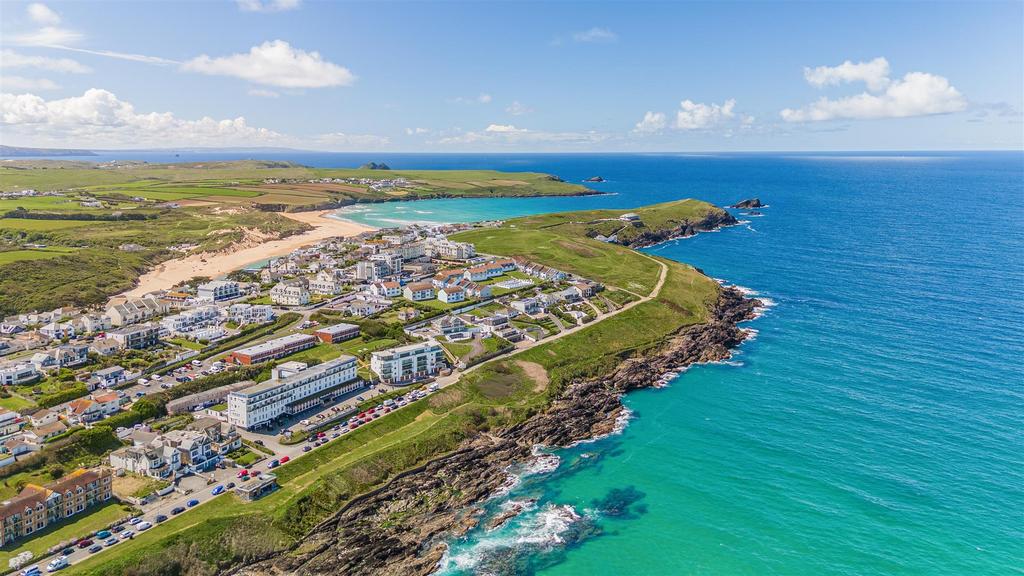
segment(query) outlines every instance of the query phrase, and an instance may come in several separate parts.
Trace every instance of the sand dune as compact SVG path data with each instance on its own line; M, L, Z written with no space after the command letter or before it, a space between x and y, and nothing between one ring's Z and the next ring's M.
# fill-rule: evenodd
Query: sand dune
M253 246L237 245L223 252L194 254L165 262L141 276L137 287L119 296L137 297L156 290L169 288L181 282L197 276L217 277L262 259L287 254L294 250L328 238L353 236L374 228L353 222L326 217L330 210L314 212L282 213L285 217L314 226L314 230L282 239L263 242Z

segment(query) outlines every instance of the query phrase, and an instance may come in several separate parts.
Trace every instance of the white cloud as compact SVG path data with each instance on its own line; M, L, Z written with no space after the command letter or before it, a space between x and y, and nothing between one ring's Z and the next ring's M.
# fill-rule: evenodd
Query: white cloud
M237 77L259 84L291 88L311 88L352 85L356 78L348 69L324 60L318 52L307 52L292 47L288 42L281 40L274 40L252 47L248 53L213 58L207 55L202 55L186 62L181 66L184 70L198 72L210 75L220 75Z
M282 135L267 129L249 126L243 118L217 120L207 117L196 120L179 119L169 112L138 113L132 104L118 99L113 93L100 89L91 89L79 96L48 101L33 94L0 94L0 123L5 126L5 134L27 140L37 145L73 142L77 146L116 146L249 145L281 142Z
M26 9L31 20L41 25L49 25L51 26L59 24L61 20L59 14L44 4L40 3L30 3Z
M248 90L248 94L252 96L268 98L279 98L280 94L272 90L263 89L257 88L253 88Z
M10 38L11 43L18 45L29 46L61 46L75 43L82 39L83 35L75 31L54 26L45 26L34 31L12 35Z
M514 101L504 110L509 114L517 116L531 113L535 110L529 107L524 105L518 101Z
M48 79L38 79L26 78L19 76L4 75L0 77L0 90L8 91L9 90L22 90L26 91L37 90L53 90L61 88L58 84Z
M482 93L477 97L477 101L480 103L489 103L492 101L492 97L490 94L486 93Z
M458 96L453 98L449 98L446 102L458 104L488 104L493 101L493 97L490 93L482 92L475 97L468 97Z
M62 58L54 58L39 56L32 56L19 53L9 49L2 49L0 53L0 68L4 69L17 68L32 68L38 70L46 70L67 73L90 73L92 69L72 59Z
M713 104L696 103L688 99L682 101L676 115L675 128L682 130L690 130L705 129L720 123L724 120L734 118L735 99L729 99L720 105L712 103Z
M658 133L665 129L667 123L665 113L657 112L647 111L642 120L635 125L634 131L641 133Z
M358 150L362 150L379 149L387 147L390 143L390 139L382 136L367 134L351 134L340 132L333 132L316 136L313 140L322 147L326 147L335 150L341 149Z
M240 10L248 12L261 12L265 13L287 11L299 8L301 0L235 0Z
M414 128L406 128L405 131L406 134L411 136L414 135L420 135L429 133L430 131L429 129L420 127L416 127Z
M864 82L871 91L878 91L884 89L889 83L889 76L890 68L886 58L880 57L868 62L862 62L854 63L848 60L836 67L820 66L815 68L805 67L804 72L805 79L813 86L820 87L838 85L843 83Z
M455 134L443 137L437 140L427 143L446 146L467 145L473 145L475 149L482 146L504 147L527 144L533 146L541 146L547 144L554 144L560 146L585 146L601 142L611 137L607 134L594 131L584 132L557 132L535 131L510 125L490 124L484 130L463 132L459 130L454 130Z
M219 120L208 117L192 120L178 118L171 112L139 113L131 103L121 100L107 90L91 89L79 96L62 99L46 100L34 94L0 94L0 123L5 139L29 146L68 146L71 142L77 147L103 147L118 148L194 146L249 146L270 145L342 151L356 151L387 148L390 144L389 138L370 134L353 134L333 132L304 137L282 134L266 128L250 126L243 117Z
M606 28L600 27L593 27L588 30L576 32L572 34L573 41L579 43L612 43L618 40L617 34Z
M967 109L968 103L965 97L942 76L921 72L911 72L894 81L888 77L888 64L883 57L868 63L853 64L848 61L834 68L820 67L805 73L808 81L816 87L847 82L864 82L869 90L860 94L834 99L824 97L799 109L784 109L779 113L786 122L805 122L841 119L865 119L898 118L958 112Z

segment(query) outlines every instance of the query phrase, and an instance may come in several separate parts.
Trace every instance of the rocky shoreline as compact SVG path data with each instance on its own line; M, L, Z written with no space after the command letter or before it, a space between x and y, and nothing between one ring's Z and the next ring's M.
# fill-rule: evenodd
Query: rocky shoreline
M735 225L740 222L728 212L722 209L718 209L708 213L703 219L696 221L683 221L673 228L655 231L647 230L623 244L633 248L640 248L647 247L671 240L693 236L701 232L706 232L716 230L722 227Z
M655 385L663 374L697 363L720 361L730 357L732 349L747 337L737 324L754 318L761 301L745 297L735 288L723 287L709 322L683 328L655 353L623 361L611 375L572 383L547 410L515 426L466 440L456 451L401 474L376 490L352 500L332 517L315 527L295 548L232 570L234 576L266 576L340 574L413 576L433 573L447 550L446 539L463 534L481 521L479 504L507 484L509 465L531 459L534 445L565 446L613 432L617 418L624 409L619 397L628 391Z

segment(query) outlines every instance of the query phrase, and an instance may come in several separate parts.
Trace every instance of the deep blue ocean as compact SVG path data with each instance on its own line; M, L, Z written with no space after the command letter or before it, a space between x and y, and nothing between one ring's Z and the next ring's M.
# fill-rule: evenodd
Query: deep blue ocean
M557 470L524 474L518 487L487 505L496 510L511 500L538 499L529 511L497 531L477 530L453 543L444 574L643 575L1009 575L1024 572L1024 153L791 154L627 155L262 155L322 166L354 166L369 160L385 161L394 168L485 168L550 172L573 182L598 174L608 180L592 187L615 195L553 199L451 200L373 205L343 216L379 226L404 221L468 221L558 210L634 206L693 196L724 206L755 195L770 206L754 217L735 211L746 224L650 248L652 252L695 265L714 277L744 286L775 304L749 325L757 336L740 348L732 362L690 368L666 388L633 393L624 400L633 415L622 433L553 453L561 459Z

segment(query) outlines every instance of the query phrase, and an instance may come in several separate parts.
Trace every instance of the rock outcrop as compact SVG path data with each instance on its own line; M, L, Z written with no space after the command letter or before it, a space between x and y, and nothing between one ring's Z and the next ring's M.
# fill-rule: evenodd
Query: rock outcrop
M639 248L656 244L672 239L689 237L703 231L715 230L723 226L730 226L739 223L734 216L719 208L715 208L701 219L696 221L687 220L676 222L675 226L656 230L652 229L645 229L639 234L619 243L635 248Z
M732 208L743 209L747 209L760 208L764 206L758 198L749 199L743 200L729 207Z
M530 458L533 445L562 446L611 432L623 407L620 398L623 393L655 384L662 374L696 363L722 360L730 357L730 350L746 337L736 323L753 317L759 302L742 296L736 289L723 288L709 322L683 328L656 353L624 360L613 373L605 377L574 382L545 411L517 425L465 441L456 451L402 474L380 488L351 501L328 520L315 528L293 550L237 568L230 573L236 576L332 575L416 576L432 573L446 551L445 539L465 533L479 522L479 509L474 506L501 488L508 481L507 466Z
M604 178L600 176L594 176L584 180L584 182L605 182Z
M361 165L359 169L380 170L390 170L390 168L387 164L383 163L372 162L368 162L368 163Z

